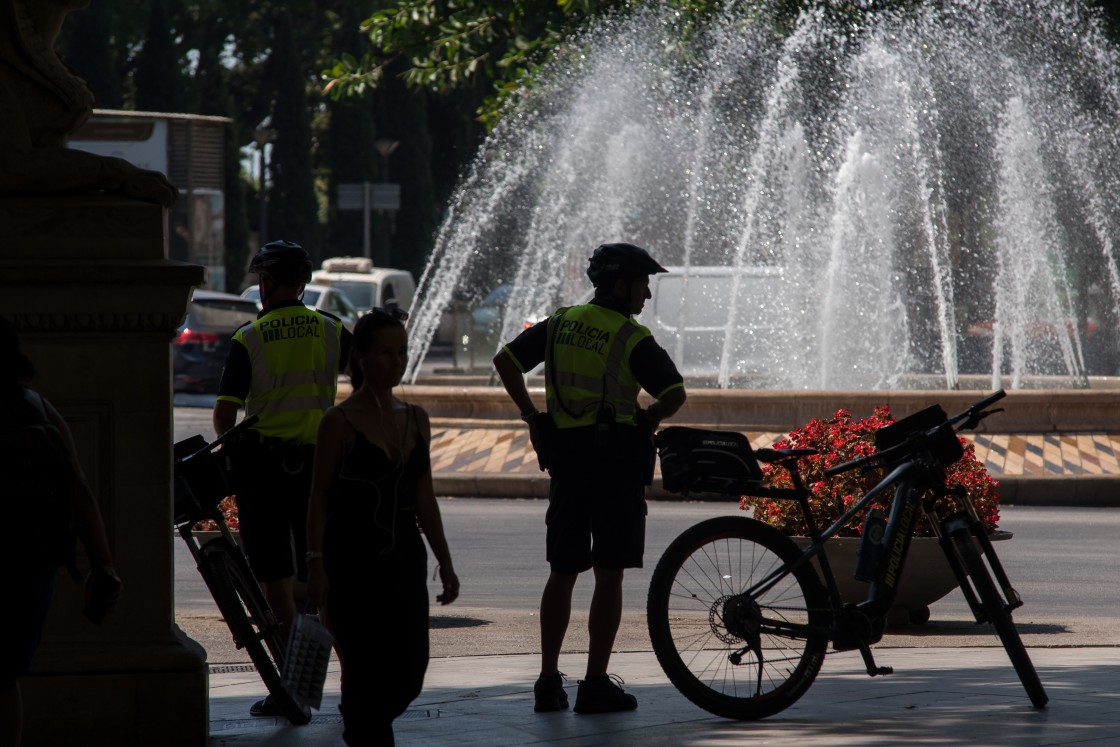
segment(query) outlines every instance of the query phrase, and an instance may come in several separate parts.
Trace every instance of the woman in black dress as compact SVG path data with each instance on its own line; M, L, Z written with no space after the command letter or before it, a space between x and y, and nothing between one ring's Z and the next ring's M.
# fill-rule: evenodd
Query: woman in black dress
M443 591L435 599L445 605L457 599L459 587L434 494L429 456L430 428L428 413L393 396L393 389L400 383L407 361L407 332L397 315L376 308L361 318L355 327L352 367L361 383L346 400L326 412L319 427L308 521L309 592L335 636L335 646L342 665L341 703L345 743L351 747L393 745L392 723L420 693L429 657L427 576L427 558L422 531L439 565Z
M4 588L8 600L0 620L0 745L18 747L22 741L23 707L20 679L28 674L43 632L55 588L61 543L45 552L44 547L54 536L72 542L71 527L64 525L65 517L58 516L58 526L37 526L38 532L15 532L0 547L0 564L10 572ZM0 428L13 428L46 421L53 425L72 464L64 482L72 492L74 528L85 549L91 568L86 580L85 599L89 610L112 611L119 601L121 584L115 570L99 504L81 468L70 428L55 407L39 393L25 385L35 376L31 360L22 352L16 328L0 316ZM21 490L17 475L5 473L0 484L0 505L5 505L5 518L16 528L35 521L42 523L52 515L50 510L37 508Z

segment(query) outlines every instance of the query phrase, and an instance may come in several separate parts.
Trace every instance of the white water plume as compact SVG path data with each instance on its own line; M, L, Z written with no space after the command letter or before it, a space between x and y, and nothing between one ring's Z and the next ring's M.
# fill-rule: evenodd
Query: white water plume
M1043 379L1065 386L1086 386L1093 374L1120 374L1120 265L1115 238L1120 232L1120 88L1117 55L1091 11L1063 0L940 0L901 10L874 10L823 0L791 20L763 1L735 3L709 25L683 26L678 11L654 3L586 30L504 117L454 196L416 296L409 377L415 375L447 309L468 307L500 284L513 285L499 331L483 342L482 361L530 322L586 295L585 261L599 242L628 241L646 247L662 264L686 268L661 307L682 313L659 328L658 340L690 375L714 386L814 389L1032 385ZM697 305L717 319L707 348L699 351L684 312Z

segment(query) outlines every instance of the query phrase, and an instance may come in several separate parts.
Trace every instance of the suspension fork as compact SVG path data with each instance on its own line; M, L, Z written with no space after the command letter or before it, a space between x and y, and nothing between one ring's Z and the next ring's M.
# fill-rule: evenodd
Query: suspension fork
M1009 612L1023 605L1022 598L1012 585L989 537L986 526L978 514L964 487L958 485L951 488L944 488L927 501L926 510L943 551L978 622L986 622L987 616L982 604L966 581L967 573L958 560L956 551L952 546L951 536L956 532L967 531L978 543L996 582L1005 595ZM941 522L934 513L933 504L937 497L951 495L958 510Z

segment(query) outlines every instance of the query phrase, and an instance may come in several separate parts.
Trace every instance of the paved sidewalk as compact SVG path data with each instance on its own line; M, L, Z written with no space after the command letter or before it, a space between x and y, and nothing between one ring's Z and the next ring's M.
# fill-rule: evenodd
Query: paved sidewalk
M1070 745L1110 747L1120 742L1120 647L1036 648L1030 652L1051 700L1045 711L1033 710L1002 648L877 648L878 664L895 667L893 676L869 678L857 652L829 655L814 686L794 707L761 722L737 722L714 717L685 700L666 680L652 652L618 653L612 659L612 669L626 678L626 689L637 696L640 709L631 713L590 716L532 713L532 692L537 655L433 658L423 693L396 723L397 745L504 747L518 745L610 745L614 747L757 745L780 747L913 745L1011 747ZM341 718L338 713L339 676L336 664L329 675L323 707L306 727L293 727L281 720L248 718L248 708L265 691L253 671L211 673L211 746L316 747L341 744ZM573 675L582 671L583 659L572 654L561 661ZM573 703L577 675L567 681Z

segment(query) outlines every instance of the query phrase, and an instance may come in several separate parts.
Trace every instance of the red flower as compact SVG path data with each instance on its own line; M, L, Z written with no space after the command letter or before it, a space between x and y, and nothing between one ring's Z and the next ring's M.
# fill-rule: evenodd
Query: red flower
M894 422L887 406L874 407L874 414L855 423L848 411L841 409L828 422L815 419L774 444L775 448L815 448L820 454L800 459L798 467L803 480L810 492L809 502L819 527L823 529L835 521L866 492L877 484L884 475L883 470L852 471L827 479L822 475L826 468L875 452L874 435L879 428ZM960 438L964 451L962 458L945 470L949 487L959 485L964 487L978 514L990 531L995 529L999 520L998 499L998 484L976 458L974 444ZM740 503L741 509L754 508L754 517L790 535L805 535L807 531L797 502L750 496L743 496ZM764 487L792 488L788 472L774 465L762 465ZM855 517L839 532L839 536L859 536L866 513L866 509ZM877 507L888 513L894 491L885 491L868 508ZM932 531L923 515L915 528L915 536L932 536ZM943 503L952 503L951 499L940 499L935 507L940 508Z
M235 531L239 530L239 517L237 507L234 496L227 496L218 505L230 530ZM197 523L192 529L196 531L216 531L218 528L216 522L208 519Z

